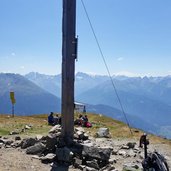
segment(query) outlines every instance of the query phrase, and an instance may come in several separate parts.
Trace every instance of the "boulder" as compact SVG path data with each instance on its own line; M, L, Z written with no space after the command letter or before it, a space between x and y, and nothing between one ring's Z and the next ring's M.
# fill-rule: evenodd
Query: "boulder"
M25 125L25 127L24 128L29 130L30 129L33 127L29 125Z
M76 158L75 156L74 160L74 164L73 165L77 168L81 165L82 165L83 162L82 159Z
M21 140L21 137L20 136L16 136L15 139L15 141Z
M137 142L129 142L128 141L127 146L132 149L135 147L136 143Z
M49 163L53 161L56 156L55 154L51 153L50 153L45 156L38 158L44 163Z
M40 142L38 143L36 143L36 144L32 146L27 148L26 153L27 154L34 154L32 155L36 154L40 154L44 152L46 148L45 145Z
M49 131L49 133L54 133L61 132L61 126L60 125L56 125L52 127Z
M99 171L100 167L97 160L96 159L92 159L94 160L86 161L86 166L97 169L98 169Z
M83 149L82 154L83 156L88 158L89 159L93 159L91 158L103 161L107 161L109 160L112 149L108 148L101 148L90 146L83 145Z
M16 135L20 133L20 131L18 130L14 130L16 131L12 131L8 134L11 135Z
M25 138L27 139L23 139L23 141L21 143L21 148L24 149L28 147L32 146L39 141L36 140L36 138Z
M75 129L76 133L78 131L85 133L85 132L84 128L80 127L76 127Z
M56 144L57 146L57 137L56 136L52 134L52 135L45 136L47 137L45 138L46 140L45 139L46 149L51 151L55 151L56 146L55 148Z
M109 133L109 129L107 128L99 128L98 132L96 133L97 135L97 137L103 137L108 138L110 136Z
M118 155L124 156L125 157L127 153L125 153L127 152L123 150L119 150L118 153Z

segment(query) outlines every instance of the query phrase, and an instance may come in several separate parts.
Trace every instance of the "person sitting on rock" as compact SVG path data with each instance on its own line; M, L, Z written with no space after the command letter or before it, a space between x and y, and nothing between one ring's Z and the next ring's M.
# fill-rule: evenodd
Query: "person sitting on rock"
M54 123L55 125L59 124L59 118L58 113L54 118Z
M83 117L81 113L79 116L79 118L77 118L74 122L75 125L79 125L82 126L83 122Z
M87 127L86 126L88 121L88 118L86 114L83 118L82 116L83 120L83 126Z
M54 125L54 120L53 113L52 111L48 117L48 124L50 125Z

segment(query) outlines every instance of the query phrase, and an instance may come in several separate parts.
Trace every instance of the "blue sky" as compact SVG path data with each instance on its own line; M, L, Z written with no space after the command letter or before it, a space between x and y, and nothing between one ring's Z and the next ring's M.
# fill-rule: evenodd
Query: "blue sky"
M142 75L151 75L155 76L171 74L171 0L84 0L86 6L93 25L111 73L111 74ZM0 72L10 72L24 74L33 71L48 74L57 74L61 72L61 38L62 34L61 30L62 14L62 0L0 0ZM107 73L92 33L83 8L81 4L81 0L77 0L77 32L79 39L78 62L76 62L76 71L80 71L90 73L107 75Z

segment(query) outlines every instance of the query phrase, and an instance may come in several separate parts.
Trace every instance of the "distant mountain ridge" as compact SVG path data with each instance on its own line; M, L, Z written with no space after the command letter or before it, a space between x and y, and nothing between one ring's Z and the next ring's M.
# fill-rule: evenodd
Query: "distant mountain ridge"
M112 79L113 79L121 101L125 111L131 119L136 118L136 122L141 124L139 128L145 128L145 123L142 127L141 122L151 124L151 130L154 130L155 130L157 134L163 133L164 131L167 132L167 136L171 137L171 128L170 130L171 121L171 76L161 77L137 77L117 76L113 76ZM109 76L94 75L90 75L85 73L78 72L75 76L75 99L78 101L89 104L93 106L91 110L94 108L99 113L103 111L106 116L111 111L116 109L120 111L121 109L117 98L113 88ZM38 80L31 77L28 78L28 74L26 77L40 86L48 91L52 88L49 87L54 83L49 81L45 75L41 75L41 83L43 83L43 79L47 83L46 86L42 84L39 84ZM56 88L60 90L61 83L60 79L61 75L57 75L58 79L53 76L54 82L59 86ZM148 125L146 130L150 130ZM48 81L51 85L48 87ZM114 114L113 118L117 117ZM54 87L57 85L53 85Z
M10 114L11 112L11 103L9 95L10 90L15 92L16 103L15 106L15 114L23 115L27 115L44 113L48 113L52 111L60 111L60 101L57 97L45 90L44 90L36 85L35 84L24 77L18 74L2 74L1 72L0 77L0 113L6 113Z

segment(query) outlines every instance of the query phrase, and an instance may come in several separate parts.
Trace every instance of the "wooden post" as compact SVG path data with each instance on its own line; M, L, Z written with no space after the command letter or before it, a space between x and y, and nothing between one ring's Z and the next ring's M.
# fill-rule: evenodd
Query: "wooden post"
M75 40L76 20L76 0L63 0L63 15L62 36L63 40L62 45L62 136L66 142L69 138L69 140L73 140L74 126L74 87L75 67L75 60L76 56L75 51Z

